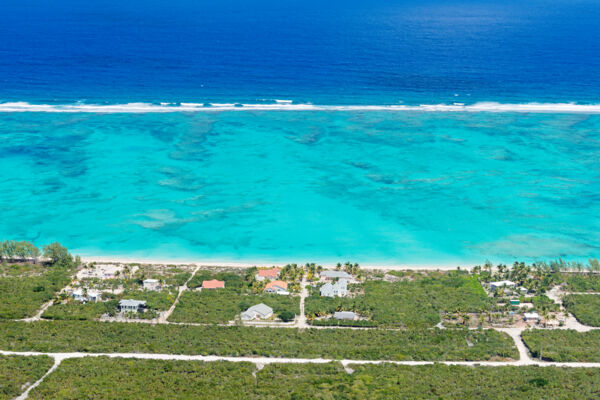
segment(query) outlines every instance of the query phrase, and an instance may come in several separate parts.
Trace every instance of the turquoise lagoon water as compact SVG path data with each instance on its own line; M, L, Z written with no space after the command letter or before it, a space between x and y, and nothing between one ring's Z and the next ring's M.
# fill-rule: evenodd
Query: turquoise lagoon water
M91 113L0 113L0 238L29 239L40 245L56 239L84 256L120 256L167 259L294 262L353 261L370 264L472 264L487 260L510 262L515 259L584 258L600 254L600 115L532 113L482 113L356 110L352 111L249 111L97 114Z

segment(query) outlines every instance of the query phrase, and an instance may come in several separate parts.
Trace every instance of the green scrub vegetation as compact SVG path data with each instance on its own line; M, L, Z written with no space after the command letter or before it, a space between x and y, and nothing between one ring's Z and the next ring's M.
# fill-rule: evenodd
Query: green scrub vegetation
M147 360L100 358L66 359L54 373L47 377L42 384L30 393L30 399L75 400L85 398L93 398L98 400L123 398L166 399L353 399L504 399L508 400L551 399L597 399L600 369L588 369L543 367L478 367L431 365L420 366L376 365L348 365L354 372L348 373L339 363L313 364L269 364L259 371L250 363Z
M193 291L195 292L187 291L183 293L172 315L170 316L169 321L175 322L198 323L208 323L212 324L221 323L226 323L234 319L242 312L252 306L263 303L271 307L275 315L287 312L296 315L300 313L300 300L298 296L281 295L273 294L264 294L258 295L249 293L241 294L238 289L224 289Z
M0 355L0 400L11 399L16 397L29 386L42 377L50 368L53 364L53 360L49 357L45 356L8 356Z
M391 330L311 329L270 328L207 326L159 325L88 321L40 321L29 323L10 321L0 322L0 348L5 350L51 352L121 352L237 356L255 356L346 359L388 360L498 360L507 358L518 359L518 353L511 338L506 334L492 330L461 330L455 329Z
M0 319L19 319L33 316L40 308L45 303L53 299L56 293L64 287L70 282L73 270L69 268L57 266L55 267L51 266L33 265L29 268L25 268L21 266L14 267L26 273L19 276L12 275L10 271L11 265L1 266L0 269L9 272L3 273L0 277Z
M578 332L574 330L547 330L533 329L522 332L522 337L524 341L531 353L533 358L540 358L544 360L560 362L600 362L600 330L594 330L586 332Z
M600 326L600 295L593 294L589 295L568 295L564 297L563 304L568 311L574 315L581 324L597 327Z

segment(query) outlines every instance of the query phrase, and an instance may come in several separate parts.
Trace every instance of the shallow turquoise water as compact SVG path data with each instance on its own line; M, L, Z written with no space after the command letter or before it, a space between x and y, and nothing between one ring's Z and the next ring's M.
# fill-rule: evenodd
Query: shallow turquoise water
M261 260L294 262L351 260L363 263L406 264L465 264L473 262L562 257L581 259L600 254L600 115L569 114L467 113L361 111L345 112L305 111L232 111L158 114L0 113L0 238L29 239L40 245L56 239L83 255L123 255L139 257L245 261Z

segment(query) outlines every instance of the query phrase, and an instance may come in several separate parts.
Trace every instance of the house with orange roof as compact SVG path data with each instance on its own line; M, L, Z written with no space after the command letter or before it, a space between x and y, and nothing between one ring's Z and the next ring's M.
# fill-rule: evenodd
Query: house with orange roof
M287 282L277 280L270 282L265 286L264 292L269 293L274 293L284 295L288 295L289 293L287 290L288 286Z
M255 279L259 281L269 280L278 278L280 271L280 269L276 267L269 269L259 269L256 275L255 274Z
M223 288L225 287L225 283L226 282L214 279L212 280L206 280L202 282L202 289L216 289Z

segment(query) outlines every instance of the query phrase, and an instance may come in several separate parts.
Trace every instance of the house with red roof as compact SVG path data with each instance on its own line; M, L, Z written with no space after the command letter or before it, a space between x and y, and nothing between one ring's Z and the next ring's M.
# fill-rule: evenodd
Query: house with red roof
M255 277L256 280L261 281L268 280L277 279L280 273L280 269L275 267L274 268L268 269L259 269Z
M225 287L225 283L226 282L214 279L212 280L206 280L202 282L202 289L216 289L223 288Z
M276 280L274 281L270 282L265 286L264 292L269 293L275 293L285 295L290 294L287 290L288 286L287 282Z

